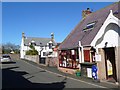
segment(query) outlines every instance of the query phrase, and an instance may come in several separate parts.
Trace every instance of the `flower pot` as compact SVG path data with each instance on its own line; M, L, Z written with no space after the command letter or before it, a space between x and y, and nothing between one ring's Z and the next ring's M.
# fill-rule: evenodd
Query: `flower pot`
M80 72L76 72L76 76L81 76L81 73Z

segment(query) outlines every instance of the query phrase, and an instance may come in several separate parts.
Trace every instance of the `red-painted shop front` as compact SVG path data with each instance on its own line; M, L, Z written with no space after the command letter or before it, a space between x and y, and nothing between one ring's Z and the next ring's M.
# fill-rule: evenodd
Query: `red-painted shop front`
M59 67L69 68L74 69L80 68L79 67L79 60L78 49L71 49L73 50L69 49L71 50L63 50L59 51Z

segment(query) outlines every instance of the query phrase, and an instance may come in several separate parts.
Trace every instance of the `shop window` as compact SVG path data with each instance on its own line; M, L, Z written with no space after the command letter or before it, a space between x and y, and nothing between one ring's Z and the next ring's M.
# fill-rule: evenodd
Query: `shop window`
M91 52L91 56L92 62L95 62L95 52Z
M90 50L84 50L84 61L86 62L90 62Z
M92 62L95 62L95 55L96 49L93 47L92 46L90 50L91 54L91 58Z
M67 50L65 51L61 51L61 53L59 55L59 66L69 68L78 68L79 60L78 62L77 55L78 57L77 52L76 50Z

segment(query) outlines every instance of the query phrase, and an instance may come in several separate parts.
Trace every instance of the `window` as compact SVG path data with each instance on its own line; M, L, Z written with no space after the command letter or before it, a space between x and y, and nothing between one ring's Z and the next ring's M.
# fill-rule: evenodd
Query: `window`
M36 46L35 40L34 42L32 39L31 44L31 45Z
M86 62L90 62L90 50L84 50L84 61Z
M31 45L36 46L36 43L31 43Z
M43 56L46 56L46 52L43 52Z
M84 31L92 30L94 27L96 23L96 21L93 22L90 23L89 22L83 30Z
M50 43L49 44L49 49L52 49L52 45L54 44Z
M49 52L49 55L53 54L51 53L53 52Z
M78 52L77 54L78 50L79 49L74 49L70 50L62 50L59 55L59 65L60 67L73 68L78 68L79 66L79 61L77 57L78 55L77 56Z

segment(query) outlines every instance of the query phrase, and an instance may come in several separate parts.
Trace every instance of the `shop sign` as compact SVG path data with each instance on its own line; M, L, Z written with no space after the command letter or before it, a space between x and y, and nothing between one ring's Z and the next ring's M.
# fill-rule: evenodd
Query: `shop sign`
M75 51L73 50L71 50L71 54L74 55L75 55Z
M95 61L101 61L101 55L95 55Z

